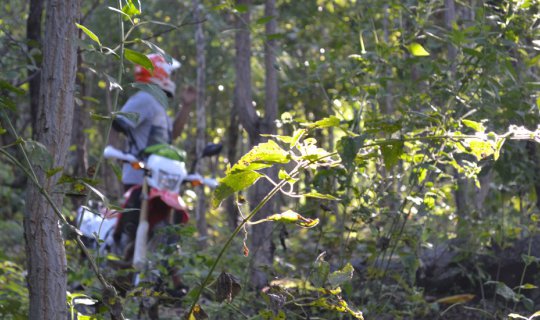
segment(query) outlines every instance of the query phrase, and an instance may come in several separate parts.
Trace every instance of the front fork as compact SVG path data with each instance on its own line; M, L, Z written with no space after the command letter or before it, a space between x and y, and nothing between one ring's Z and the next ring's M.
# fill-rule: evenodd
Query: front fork
M133 265L135 269L139 271L143 269L146 261L147 248L148 234L149 229L148 214L148 186L147 177L145 176L143 180L142 189L142 200L139 221L138 227L136 233L134 253L133 260Z

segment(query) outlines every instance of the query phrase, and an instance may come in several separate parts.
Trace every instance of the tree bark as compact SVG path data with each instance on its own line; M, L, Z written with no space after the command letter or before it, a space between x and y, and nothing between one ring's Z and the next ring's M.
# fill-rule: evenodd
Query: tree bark
M248 0L242 0L237 3L245 5L249 8L244 14L243 12L237 22L236 47L236 58L235 62L236 70L235 102L240 122L248 134L251 147L256 145L265 140L261 137L261 133L275 134L275 120L277 116L277 75L274 40L267 40L265 48L265 69L266 73L265 92L265 115L263 119L258 116L252 104L251 77L251 42L249 30L250 16L249 7L252 1ZM274 247L272 240L272 224L260 224L254 226L251 235L254 268L251 273L251 283L256 288L260 288L267 284L267 276L259 267L272 264ZM250 201L252 207L256 206L269 192L273 186L267 181L262 179L254 186ZM277 26L275 18L276 10L274 0L267 0L265 7L265 15L272 18L266 25L266 35L275 34ZM269 201L257 215L257 219L264 218L274 212L274 201ZM273 169L268 169L266 174L272 177L277 175Z
M265 4L265 17L272 17L266 25L266 31L267 39L265 47L265 114L264 118L259 126L260 130L259 137L260 133L271 134L276 134L275 122L278 110L277 98L278 94L278 88L276 62L275 52L276 48L275 40L271 40L268 36L277 33L276 13L275 0L267 0ZM252 284L257 288L261 288L267 284L267 278L266 273L260 270L258 266L272 266L274 247L272 236L272 230L274 225L270 223L264 223L253 226L252 239L254 249L254 258L255 267L251 276ZM261 179L255 186L253 204L259 204L273 187L268 181ZM276 202L271 199L262 209L258 215L257 219L263 218L275 213ZM278 171L274 168L268 168L265 173L275 180Z
M43 68L41 74L41 86L36 125L36 138L45 146L52 156L52 168L64 167L70 140L73 115L75 78L77 57L76 53L77 43L77 33L75 23L79 13L79 0L66 1L48 0L45 33L46 42L43 49ZM67 319L66 296L67 285L66 281L67 271L65 251L57 218L51 206L45 199L36 185L30 185L27 195L24 225L26 242L28 277L30 301L29 319ZM48 177L43 163L35 163L33 168L37 177L45 192L50 193L56 206L61 207L63 201L62 195L52 192L60 174Z
M206 120L205 97L206 66L205 53L205 37L202 23L198 23L196 27L195 35L197 62L197 90L196 107L197 127L196 150L197 158L200 158L206 143ZM204 190L204 185L198 187L196 191L198 202L196 209L196 215L197 227L199 234L199 245L204 248L207 244L207 239L208 233L206 215L206 200ZM197 0L193 0L194 12L194 21L202 21L203 4ZM197 161L195 172L201 172L201 161Z
M29 56L32 56L32 49L41 49L41 28L43 9L43 0L30 0L29 5L29 12L27 20L27 35ZM35 140L36 136L37 119L39 99L40 83L40 78L34 74L38 72L41 64L35 58L34 61L29 61L29 64L35 64L36 70L28 70L28 75L30 79L29 83L30 111L32 131L32 135Z
M227 132L227 155L228 163L232 164L236 162L237 154L237 147L239 136L239 125L237 112L234 103L231 112L229 126ZM238 219L239 213L233 197L230 197L225 200L225 206L227 214L228 220L228 224L231 231L234 231L238 225Z

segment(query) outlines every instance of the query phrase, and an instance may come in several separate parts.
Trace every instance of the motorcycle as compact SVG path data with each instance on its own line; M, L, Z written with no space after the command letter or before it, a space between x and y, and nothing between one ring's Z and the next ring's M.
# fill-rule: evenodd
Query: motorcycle
M213 188L217 187L217 181L212 178L206 178L197 173L188 173L185 162L185 154L180 150L168 145L163 144L149 147L145 150L143 159L139 159L133 155L123 152L111 146L106 147L103 154L105 158L118 160L126 162L136 169L143 170L144 176L142 184L133 186L125 192L124 197L123 212L111 212L106 209L97 210L98 214L87 214L95 210L88 211L80 217L82 222L81 229L85 237L97 239L99 252L103 254L112 253L121 257L115 264L123 268L132 266L135 270L135 276L131 283L136 286L140 280L139 274L144 271L148 264L147 254L149 245L166 242L168 244L175 243L178 239L174 237L156 239L155 235L160 228L170 225L187 223L189 219L188 208L181 195L185 184L190 182L192 186L205 185ZM203 151L201 156L196 158L190 171L193 172L197 161L204 157L209 157L219 154L222 148L221 144L209 144ZM174 286L178 285L173 277Z

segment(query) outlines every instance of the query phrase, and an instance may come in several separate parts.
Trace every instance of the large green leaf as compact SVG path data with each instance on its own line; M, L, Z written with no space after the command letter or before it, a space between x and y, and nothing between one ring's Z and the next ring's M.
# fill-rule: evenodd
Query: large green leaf
M248 170L250 171L238 171L234 173L227 174L224 178L220 179L219 184L214 193L213 205L216 207L226 198L231 195L237 192L249 187L254 184L257 180L263 176L263 175L255 171Z
M124 57L128 60L137 65L139 65L149 70L153 71L154 67L150 59L145 55L136 51L129 49L125 48L127 49L124 49Z
M399 158L403 153L403 148L404 144L401 140L397 142L393 142L388 144L381 145L381 149L383 156L386 169L390 169L399 162Z
M262 143L254 147L237 162L234 166L227 170L226 175L248 170L257 170L269 167L273 164L284 164L289 162L290 160L289 154L279 146L276 142L269 140L268 142Z

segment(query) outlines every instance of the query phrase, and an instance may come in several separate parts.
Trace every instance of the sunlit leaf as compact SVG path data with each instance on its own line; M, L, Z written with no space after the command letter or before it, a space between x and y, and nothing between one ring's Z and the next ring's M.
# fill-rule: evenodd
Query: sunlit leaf
M257 170L269 167L273 164L284 164L289 162L290 160L288 153L279 146L276 142L269 140L268 142L262 143L254 147L246 154L233 166L225 174L237 173L236 172L247 170Z
M257 180L264 175L254 171L237 171L239 172L227 174L224 178L219 180L219 184L214 193L213 204L215 208L226 198L235 193L249 187L254 184Z
M132 0L127 0L127 4L123 6L122 11L123 12L130 17L131 17L142 14L139 8L133 4Z
M291 184L293 184L297 182L298 180L297 178L293 178L282 168L280 168L280 170L278 174L278 178L281 180L284 180Z
M307 124L308 127L312 129L317 128L337 127L340 125L340 119L334 116L330 116L330 117L325 118L315 122L316 123Z
M293 223L301 227L307 228L311 228L315 226L319 223L319 218L315 219L307 218L291 210L288 210L284 212L279 214L274 214L264 219L266 221L272 221L288 223Z
M88 36L94 41L100 45L101 47L101 43L97 35L94 34L91 30L84 26L77 23L76 22L76 26L80 29Z
M464 125L476 131L474 132L481 132L481 133L485 132L485 127L482 123L470 120L464 119L463 118L462 122Z
M318 192L314 191L311 191L311 192L304 194L303 195L303 196L312 198L316 198L328 200L339 200L339 198L337 198L331 195L327 194L322 194Z
M421 44L414 42L409 45L409 50L413 56L428 56L430 55L428 51L421 45Z

